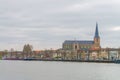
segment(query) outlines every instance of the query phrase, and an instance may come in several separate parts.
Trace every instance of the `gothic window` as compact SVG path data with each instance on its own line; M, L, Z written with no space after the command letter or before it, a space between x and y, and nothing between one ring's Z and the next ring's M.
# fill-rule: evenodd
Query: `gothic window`
M75 45L75 49L77 49L77 45Z

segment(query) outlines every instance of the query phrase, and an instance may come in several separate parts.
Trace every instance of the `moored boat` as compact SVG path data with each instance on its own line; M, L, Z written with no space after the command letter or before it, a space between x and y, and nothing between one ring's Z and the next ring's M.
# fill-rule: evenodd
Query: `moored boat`
M120 64L120 60L115 60L115 64L116 63Z

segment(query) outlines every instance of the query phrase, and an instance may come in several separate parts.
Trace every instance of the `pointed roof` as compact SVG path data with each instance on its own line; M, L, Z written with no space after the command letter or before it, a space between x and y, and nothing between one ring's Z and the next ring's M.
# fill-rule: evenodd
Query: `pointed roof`
M99 34L98 27L98 23L96 21L96 27L95 34L94 38L99 38Z

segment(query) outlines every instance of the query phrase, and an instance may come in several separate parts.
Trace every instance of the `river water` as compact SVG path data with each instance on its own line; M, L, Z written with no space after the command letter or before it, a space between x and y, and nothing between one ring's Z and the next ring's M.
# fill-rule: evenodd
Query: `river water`
M47 62L41 61L0 61L0 80L120 80L120 64L104 63L91 63L69 62L53 62L45 61Z

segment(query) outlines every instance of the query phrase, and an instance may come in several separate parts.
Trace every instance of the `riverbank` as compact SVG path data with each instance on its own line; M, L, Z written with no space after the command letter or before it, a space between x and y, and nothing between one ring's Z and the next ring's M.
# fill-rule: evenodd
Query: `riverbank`
M97 63L116 63L118 61L112 61L106 60L102 61L104 60L53 60L41 59L24 59L24 61L52 61L65 62L84 62Z
M120 60L64 60L50 59L39 59L30 58L26 59L3 59L6 60L12 60L16 61L14 60L21 61L50 61L63 62L83 62L96 63L120 63Z

